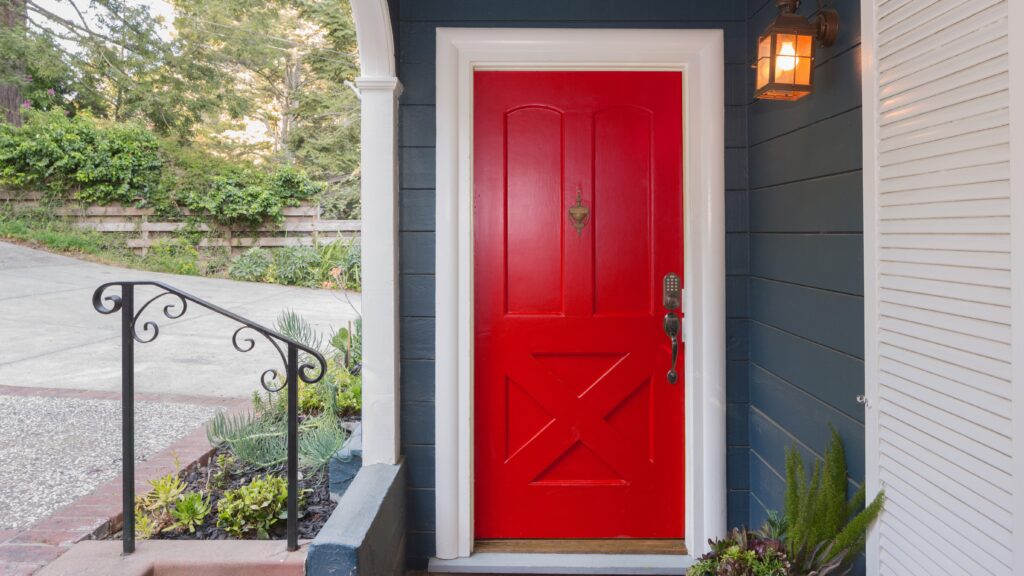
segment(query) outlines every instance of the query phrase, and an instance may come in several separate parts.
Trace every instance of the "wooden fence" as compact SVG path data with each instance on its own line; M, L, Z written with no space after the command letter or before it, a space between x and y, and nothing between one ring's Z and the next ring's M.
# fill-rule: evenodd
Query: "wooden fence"
M321 219L318 205L304 203L297 207L283 208L284 219L280 224L270 223L258 227L207 225L195 226L195 230L210 234L200 242L199 247L229 247L234 254L252 246L275 247L327 243L346 238L358 238L362 221ZM68 204L49 210L52 214L72 220L77 226L103 233L128 234L127 245L142 254L157 240L171 237L186 226L186 222L170 222L154 220L153 209L128 207L115 204L104 206L83 206ZM10 204L18 209L39 206L40 195L22 193L16 194L0 190L0 204ZM188 209L182 213L188 217Z

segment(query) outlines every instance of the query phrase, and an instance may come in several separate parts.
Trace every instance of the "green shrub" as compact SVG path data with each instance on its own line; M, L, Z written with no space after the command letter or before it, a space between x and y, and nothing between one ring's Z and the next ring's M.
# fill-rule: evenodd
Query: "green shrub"
M267 250L257 247L253 247L246 251L231 264L229 271L229 276L234 280L257 282L266 279L271 269L273 263L273 259L271 255Z
M344 372L339 378L339 384L337 390L336 404L339 415L356 416L361 415L362 401L362 394L361 377Z
M248 484L237 489L226 491L218 505L218 515L217 526L234 536L241 537L252 534L261 539L269 538L269 529L279 520L286 517L287 485L285 479L277 476L267 475L261 478L255 478Z
M162 164L158 152L159 141L145 126L131 123L102 123L84 114L66 118L62 111L44 112L26 113L26 122L20 129L4 125L0 129L0 185L26 189L37 189L63 200L78 200L88 204L130 203L144 203L158 191Z
M171 514L175 521L171 528L174 529L182 528L187 529L189 533L194 533L197 526L202 524L211 511L210 501L209 497L204 497L200 492L190 492L179 499L172 510Z
M315 276L320 260L320 256L315 248L307 246L287 246L275 250L273 254L273 280L280 284L311 287L318 285L318 280Z
M197 249L181 239L163 239L153 242L142 260L142 264L145 268L155 271L187 275L197 275L199 271L199 254Z
M254 166L231 166L221 173L211 176L209 180L187 190L183 199L186 206L195 213L204 214L216 222L227 225L238 224L258 225L266 221L280 222L283 218L283 207L296 206L303 200L316 194L319 188L303 171L286 166L267 173Z
M333 288L340 288L357 291L361 290L361 246L358 240L346 240L338 239L333 242L320 245L318 249L320 256L320 262L316 272L318 284Z

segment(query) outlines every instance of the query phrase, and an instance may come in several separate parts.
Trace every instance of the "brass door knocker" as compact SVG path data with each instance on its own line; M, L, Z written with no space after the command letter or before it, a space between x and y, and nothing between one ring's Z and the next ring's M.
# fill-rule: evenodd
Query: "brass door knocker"
M580 188L577 186L576 204L570 206L568 210L569 218L577 232L581 237L583 229L589 221L590 215L590 208L584 205L582 201L582 194Z

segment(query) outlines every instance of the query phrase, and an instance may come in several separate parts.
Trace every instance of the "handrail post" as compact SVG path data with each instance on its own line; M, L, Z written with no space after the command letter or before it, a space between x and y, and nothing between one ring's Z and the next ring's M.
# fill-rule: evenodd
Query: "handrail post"
M287 504L288 511L287 524L287 549L292 552L298 549L297 525L298 521L298 382L297 376L299 367L297 346L289 343L287 353L286 373L288 429L287 444L287 471L288 481Z
M123 554L131 554L135 549L135 513L134 448L134 337L132 332L134 315L134 285L126 283L122 285L121 303L122 373L122 396L121 400L122 418L122 471L123 528L122 532Z

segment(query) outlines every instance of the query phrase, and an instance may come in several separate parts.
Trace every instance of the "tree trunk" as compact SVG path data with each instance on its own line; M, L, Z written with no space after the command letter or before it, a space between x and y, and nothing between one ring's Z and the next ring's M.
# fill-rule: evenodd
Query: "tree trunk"
M22 120L21 116L22 94L20 83L20 78L24 73L24 67L23 63L14 62L11 69L4 71L4 75L12 77L8 83L0 83L0 109L4 112L7 123L20 127ZM23 28L26 22L26 9L25 0L0 0L0 28Z

